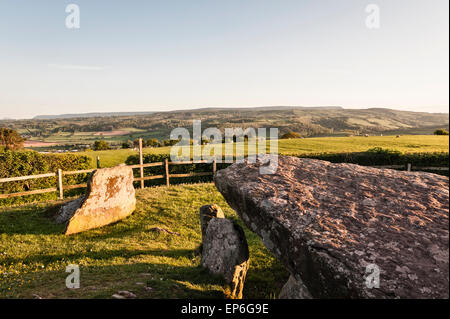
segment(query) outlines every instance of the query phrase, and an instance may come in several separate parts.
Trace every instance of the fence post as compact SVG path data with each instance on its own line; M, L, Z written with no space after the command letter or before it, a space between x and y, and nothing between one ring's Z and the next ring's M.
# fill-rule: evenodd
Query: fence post
M217 168L217 164L216 166L217 163L215 158L213 161L213 178L215 176Z
M97 168L100 168L100 156L97 156Z
M407 165L407 170L409 173L412 169L412 165L413 164L409 163Z
M63 189L63 178L62 170L60 169L58 169L58 185L59 195L59 199L63 199L64 198Z
M140 168L141 187L141 189L144 189L144 179L143 181L144 176L143 159L142 141L142 138L139 138L139 154Z
M165 167L165 174L166 182L166 186L169 186L170 185L169 176L169 168L168 159L166 158L164 163Z

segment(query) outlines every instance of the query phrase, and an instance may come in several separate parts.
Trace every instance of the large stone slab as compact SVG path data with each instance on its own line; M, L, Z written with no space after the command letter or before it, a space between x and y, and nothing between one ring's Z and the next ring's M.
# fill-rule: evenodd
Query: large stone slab
M62 206L56 219L60 223L66 223L66 227L65 234L68 235L103 226L115 222L128 216L135 210L136 201L135 194L135 190L133 186L133 172L131 168L124 165L120 165L112 168L96 169L89 178L86 194L83 196Z
M215 184L232 208L236 210L247 226L261 237L266 247L280 259L294 277L288 287L295 287L295 278L303 283L312 298L449 298L449 292L449 178L435 174L419 172L404 172L387 169L378 169L350 164L334 164L323 161L280 156L276 175L261 175L258 168L263 164L236 163L226 169L218 171L215 177ZM376 279L379 270L379 287Z
M305 286L302 281L297 279L292 275L291 275L286 283L282 288L278 297L280 299L311 299L311 296L308 290Z

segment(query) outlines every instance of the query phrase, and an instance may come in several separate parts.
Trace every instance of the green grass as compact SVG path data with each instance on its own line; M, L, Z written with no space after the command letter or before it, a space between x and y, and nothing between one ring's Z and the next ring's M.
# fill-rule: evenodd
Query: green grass
M334 137L312 138L284 140L279 140L279 153L284 154L295 155L317 153L325 153L357 152L366 151L371 148L378 147L387 148L393 150L397 150L405 153L426 152L449 152L449 136L420 135L406 135L399 138L392 136L350 137ZM122 150L96 151L78 153L91 157L93 165L95 165L97 156L100 156L101 164L102 167L109 167L124 163L128 156L137 154L137 152L129 149ZM145 148L144 153L157 153L165 154L170 153L170 147L163 147L161 148Z
M200 184L150 188L137 191L137 209L131 216L117 223L68 237L62 234L63 227L52 222L48 209L58 202L0 209L0 298L31 298L36 295L46 298L109 298L120 290L127 290L136 294L138 298L224 298L224 289L220 278L210 276L200 265L200 258L196 251L200 244L201 238L198 210L201 205L216 203L222 207L227 218L234 219L244 227L250 251L250 265L244 290L244 298L270 298L277 295L288 275L282 266L266 249L256 235L245 228L213 184ZM69 289L65 287L66 267L70 264L80 265L81 289ZM156 226L180 233L180 237L163 233L150 232L149 229ZM144 287L154 288L147 291Z
M398 138L395 136L380 136L362 137L358 136L352 137L335 137L313 138L289 140L280 140L279 145L280 154L297 154L322 153L362 152L374 147L378 147L400 151L404 153L429 152L449 152L449 136L419 135L405 135Z
M96 166L97 160L97 156L101 157L100 158L100 163L101 167L110 167L115 166L119 164L124 163L129 156L139 154L139 152L131 149L120 149L116 150L95 151L79 152L75 154L85 155L91 158L91 164L94 169ZM144 148L144 154L155 153L170 153L170 147L164 147L160 148Z
M51 134L45 137L34 137L29 139L32 141L41 141L53 143L58 143L59 145L72 144L81 144L88 143L93 144L97 140L104 140L110 143L114 144L119 145L124 142L128 141L132 141L141 138L148 139L157 137L162 140L165 135L161 133L156 130L148 131L143 130L135 128L121 128L120 131L128 131L129 133L121 135L94 135L99 132L80 132L74 133L62 132ZM18 130L23 134L30 133L26 130Z

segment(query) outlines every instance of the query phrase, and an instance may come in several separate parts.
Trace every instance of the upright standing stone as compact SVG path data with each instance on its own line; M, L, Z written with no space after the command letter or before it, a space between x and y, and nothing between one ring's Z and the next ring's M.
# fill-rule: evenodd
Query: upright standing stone
M210 271L210 273L223 276L226 283L230 285L230 297L234 299L241 299L246 275L249 265L249 252L247 243L244 232L241 227L229 219L219 218L212 218L209 223L203 242L203 248L201 264Z
M205 205L200 208L200 219L201 227L202 239L205 238L206 232L207 227L212 218L224 218L224 214L220 206L214 204L212 205Z
M135 194L135 190L133 186L133 173L131 168L123 164L112 168L97 169L90 177L88 182L86 194L83 196L62 206L56 219L60 223L66 223L66 227L65 234L68 235L103 226L115 222L128 216L135 210L136 201Z

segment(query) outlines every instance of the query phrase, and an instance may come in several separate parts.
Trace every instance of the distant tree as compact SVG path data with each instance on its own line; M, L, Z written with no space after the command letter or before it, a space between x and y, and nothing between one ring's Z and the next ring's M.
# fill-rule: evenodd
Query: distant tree
M0 146L4 147L5 150L13 150L22 149L24 144L25 140L18 132L12 129L4 128L0 128Z
M103 140L99 140L101 141L95 141L94 146L94 150L98 151L101 150L108 150L110 149L110 145L105 141Z
M281 136L281 139L290 139L301 138L301 135L298 133L290 131L291 132L286 133Z
M447 130L443 129L439 129L435 131L434 134L435 135L449 135L449 132Z
M160 145L160 144L159 140L154 138L155 139L150 139L146 141L146 146L149 147L159 147Z
M130 144L128 142L124 142L123 144L122 142L122 149L127 149L131 148Z
M178 143L179 141L180 140L175 140L167 139L163 141L163 145L166 146L172 146Z

